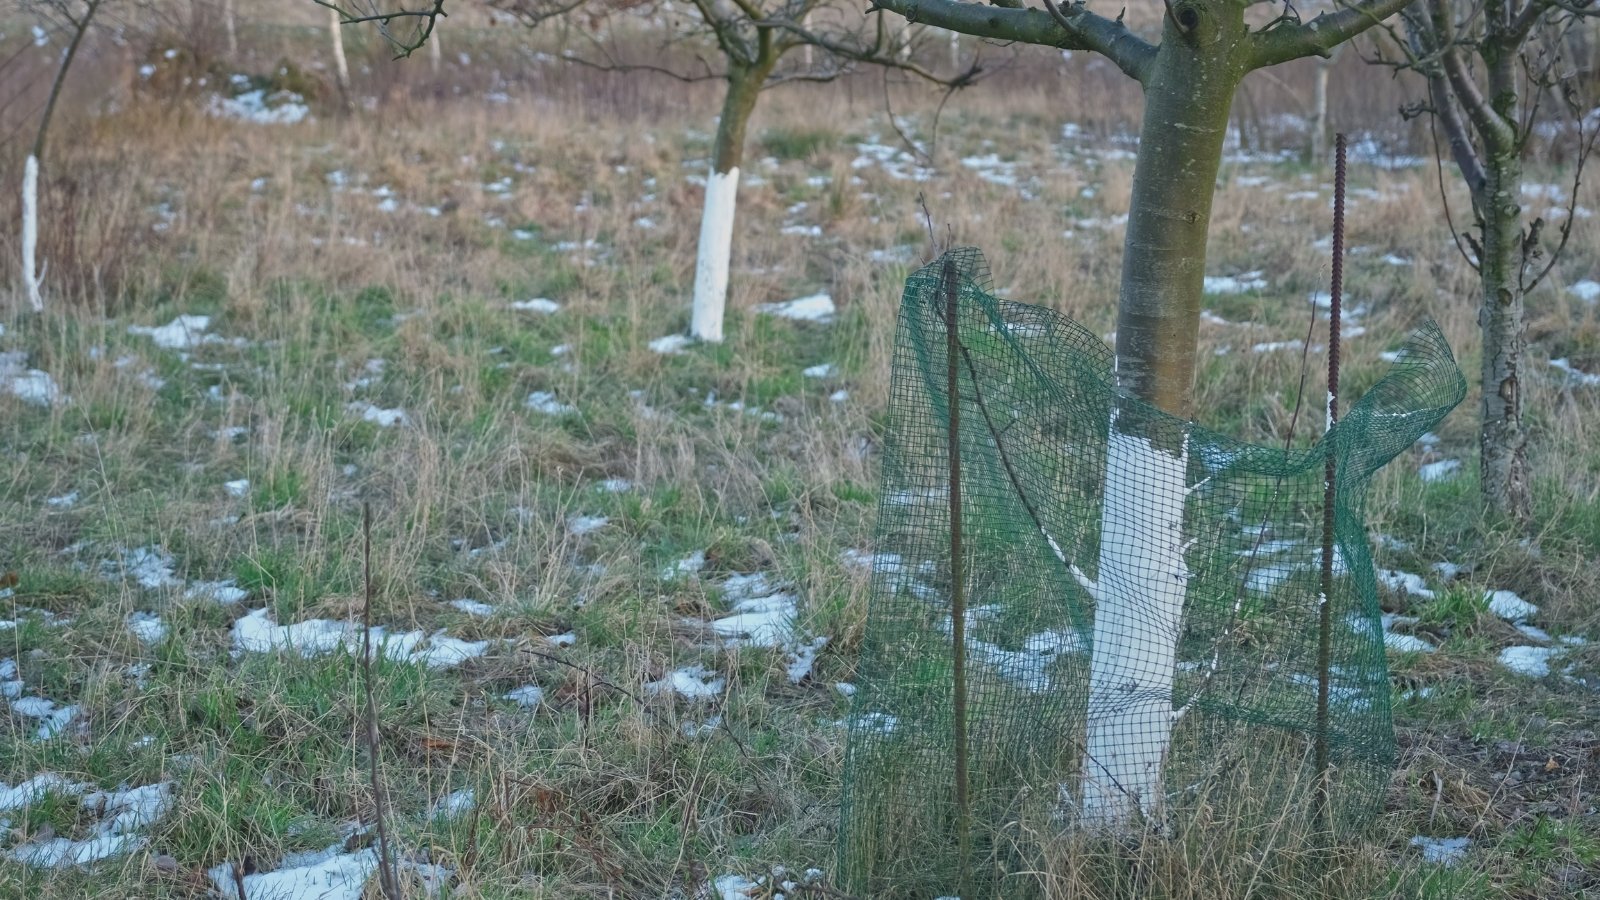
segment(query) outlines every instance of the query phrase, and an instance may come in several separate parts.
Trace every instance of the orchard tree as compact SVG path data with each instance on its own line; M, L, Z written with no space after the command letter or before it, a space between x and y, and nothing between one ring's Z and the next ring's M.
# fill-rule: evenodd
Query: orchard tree
M1062 7L1044 0L1045 8L1028 7L1025 0L996 0L995 6L959 0L872 0L875 9L976 37L1100 53L1142 86L1145 100L1126 231L1115 340L1115 367L1118 390L1183 420L1192 416L1198 328L1212 199L1234 94L1246 73L1300 58L1325 55L1403 8L1410 0L1354 0L1305 22L1287 2L1281 15L1262 26L1249 25L1244 14L1251 0L1169 0L1154 42L1078 2ZM1171 702L1187 580L1183 523L1187 495L1188 443L1182 436L1152 433L1147 421L1126 405L1112 413L1107 449L1098 558L1094 577L1073 566L1074 576L1095 601L1085 746L1077 789L1062 785L1062 801L1083 828L1128 833L1141 820L1159 817L1163 767L1176 715Z
M1443 130L1454 166L1469 190L1474 232L1456 236L1470 247L1462 253L1478 274L1481 290L1479 317L1482 339L1480 449L1481 492L1486 505L1525 521L1531 513L1526 427L1523 420L1522 357L1526 344L1525 296L1547 275L1566 246L1575 226L1576 198L1583 167L1600 131L1598 120L1585 132L1584 107L1577 102L1576 70L1563 67L1567 35L1586 17L1600 17L1600 0L1421 0L1403 13L1404 35L1394 42L1406 55L1394 65L1416 72L1426 80L1429 101L1402 111L1409 115L1428 113ZM1522 204L1523 160L1541 121L1569 113L1578 151L1569 204L1557 228L1559 237L1548 253L1544 234L1549 222ZM1545 98L1553 93L1564 108L1552 108Z
M71 36L58 64L30 151L25 161L21 190L22 210L22 278L31 309L37 313L43 311L43 267L37 259L38 225L38 185L45 152L49 128L68 73L95 16L102 4L102 0L86 0L82 4L64 0L47 0L30 6L54 22L59 22Z
M568 51L568 59L615 70L655 71L686 81L718 80L726 84L706 181L691 310L690 335L700 341L722 342L738 187L746 143L746 129L763 91L792 81L831 81L863 63L899 69L937 83L958 86L972 82L978 65L954 76L938 76L901 52L907 38L882 20L869 20L837 0L690 0L695 23L688 28L716 50L714 63L701 59L702 71L680 72L661 66L620 61L596 39L593 47L606 56L602 62ZM577 12L574 0L492 0L491 5L534 24L555 15ZM592 17L622 9L632 14L672 15L665 4L594 0L582 12ZM668 27L668 40L678 43L686 36L684 28ZM798 49L817 52L786 56Z

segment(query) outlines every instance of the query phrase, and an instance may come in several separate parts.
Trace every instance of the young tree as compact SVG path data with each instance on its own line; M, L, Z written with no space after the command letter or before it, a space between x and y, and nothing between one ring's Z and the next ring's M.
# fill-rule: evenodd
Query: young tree
M57 68L30 152L25 161L22 188L22 279L31 308L36 313L44 310L42 291L43 273L37 259L38 223L38 185L49 127L67 75L93 19L103 0L87 0L80 6L67 0L50 0L39 5L65 24L70 31L71 38Z
M791 81L831 81L861 62L891 67L940 83L967 83L977 68L952 78L938 76L900 53L905 38L879 21L875 25L837 0L690 0L700 37L716 49L720 65L702 61L704 72L679 73L660 66L619 62L597 40L594 47L607 56L603 63L568 54L569 59L615 70L646 70L667 74L685 81L720 80L726 84L705 189L691 311L690 336L706 342L722 342L737 197L747 126L763 91ZM571 0L500 0L491 4L532 23L575 10ZM635 12L660 12L650 4L596 0L585 9L588 14L605 13L616 7ZM784 64L785 55L802 48L793 66ZM674 28L671 39L681 41L685 32Z
M1395 41L1407 55L1399 65L1425 77L1429 102L1405 111L1409 114L1428 112L1443 130L1455 168L1469 189L1476 237L1469 233L1460 236L1471 248L1467 260L1478 273L1481 289L1479 320L1482 338L1480 449L1481 492L1486 505L1524 521L1531 513L1526 430L1523 421L1522 356L1526 343L1525 296L1551 270L1573 231L1577 188L1584 164L1600 131L1600 121L1585 135L1583 118L1573 101L1572 73L1560 70L1565 37L1585 17L1600 17L1598 0L1423 0L1403 13L1405 37ZM1523 159L1542 111L1541 100L1559 88L1573 119L1579 149L1569 205L1559 227L1559 243L1547 255L1543 244L1544 218L1522 205Z
M1251 27L1244 18L1248 0L1168 0L1157 44L1094 12L1083 2L1030 9L1023 0L996 0L995 6L960 0L874 0L876 7L918 22L979 37L1101 53L1144 88L1145 103L1126 231L1115 341L1117 386L1128 395L1180 418L1191 417L1204 266L1213 192L1234 92L1248 71L1328 52L1403 8L1410 0L1351 0L1340 9L1303 22L1291 5L1265 26ZM1074 575L1095 600L1086 742L1077 794L1062 786L1063 804L1073 806L1083 827L1123 833L1160 812L1161 774L1171 736L1176 642L1181 630L1187 576L1183 515L1187 494L1188 444L1181 435L1153 434L1130 407L1113 412L1108 440L1098 561L1094 578L1074 567Z
M353 102L351 83L343 39L341 13L335 8L330 6L328 10L329 20L329 32L333 55L336 86L339 92L342 104L347 110L352 108Z

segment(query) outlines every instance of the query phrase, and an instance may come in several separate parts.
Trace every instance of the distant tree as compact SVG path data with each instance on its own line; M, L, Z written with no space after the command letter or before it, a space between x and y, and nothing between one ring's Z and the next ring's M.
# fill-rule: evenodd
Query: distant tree
M939 83L961 85L973 79L978 67L952 77L935 74L902 53L906 38L880 21L872 22L838 0L690 0L694 24L664 30L664 40L677 44L695 38L715 50L716 63L700 56L700 70L688 71L622 60L597 39L591 39L592 50L604 56L597 61L569 51L569 60L614 70L656 72L685 81L723 81L726 89L712 149L699 237L690 329L691 337L708 342L722 342L738 186L748 124L763 91L784 83L830 81L863 64L891 67ZM531 24L579 11L597 21L624 11L636 16L672 17L666 4L620 0L575 3L570 0L491 0L490 5L514 14ZM816 52L795 54L799 62L786 65L785 57L797 49Z
M1403 35L1396 32L1394 44L1403 56L1396 62L1379 55L1374 61L1416 72L1426 80L1428 100L1401 111L1408 116L1429 114L1443 132L1454 167L1470 192L1473 230L1455 234L1467 262L1477 271L1481 288L1479 319L1482 337L1480 448L1481 493L1487 506L1524 521L1531 513L1526 427L1523 420L1522 358L1526 343L1525 296L1551 271L1575 230L1577 191L1585 164L1600 133L1600 120L1586 124L1575 70L1566 59L1567 38L1585 18L1600 17L1600 0L1420 0L1403 12ZM1544 237L1550 222L1523 204L1523 161L1542 124L1560 126L1563 116L1571 125L1565 130L1578 146L1571 193L1552 248Z
M31 149L25 161L21 192L22 206L22 278L30 306L35 313L43 311L43 268L37 260L38 224L38 185L44 160L48 131L68 73L95 16L104 0L86 0L81 4L66 0L42 0L29 5L51 21L61 24L71 36L59 62Z
M1167 0L1158 44L1090 10L1085 2L1029 8L1024 0L995 0L993 5L957 0L874 0L875 7L921 23L984 38L1101 53L1143 87L1145 100L1125 240L1115 342L1115 371L1119 389L1183 420L1192 416L1199 319L1212 200L1234 95L1246 73L1296 59L1324 54L1396 13L1412 0L1349 0L1336 10L1304 22L1291 4L1264 26L1246 23L1247 0ZM1127 833L1140 821L1160 816L1163 768L1176 715L1172 704L1177 636L1181 633L1188 575L1184 529L1188 460L1187 439L1151 433L1131 406L1112 413L1106 451L1099 557L1094 578L1073 565L1073 573L1095 602L1085 748L1077 787L1062 785L1062 800L1083 827Z

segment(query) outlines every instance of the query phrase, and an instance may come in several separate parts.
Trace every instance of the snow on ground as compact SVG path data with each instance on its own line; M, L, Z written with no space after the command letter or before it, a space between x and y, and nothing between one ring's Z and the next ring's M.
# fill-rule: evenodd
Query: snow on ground
M530 394L525 402L526 407L540 413L555 416L570 414L576 412L576 407L557 400L552 392L544 391L537 391Z
M544 700L544 690L535 684L527 684L514 689L504 695L504 699L511 700L521 707L526 708L535 708Z
M485 617L493 615L495 611L495 607L485 603L467 598L452 600L449 605L458 610L472 616Z
M681 352L693 343L693 339L689 336L684 334L671 334L653 340L648 343L648 348L654 352L665 355L677 354Z
M1447 838L1417 836L1410 838L1409 845L1420 850L1425 862L1447 866L1451 866L1463 859L1472 842L1469 837Z
M829 322L837 311L829 293L818 293L784 302L758 305L757 311L799 321Z
M1600 281L1586 279L1568 286L1567 291L1582 301L1592 303L1600 301Z
M1556 358L1549 360L1549 366L1565 373L1570 382L1585 386L1595 386L1600 385L1600 374L1588 373L1573 366L1567 358Z
M825 378L830 377L834 374L835 366L831 363L823 363L808 367L802 370L802 376L809 378Z
M611 519L605 516L587 516L579 515L568 518L567 525L569 533L575 536L581 536L594 532L607 525Z
M1426 583L1422 576L1397 570L1380 568L1375 571L1378 582L1393 591L1400 593L1407 593L1425 599L1431 599L1435 597L1435 593L1426 587Z
M714 671L697 664L667 673L662 679L645 684L644 688L647 693L658 695L665 694L674 694L685 699L697 701L714 699L722 694L726 687L726 680Z
M431 812L432 817L442 817L448 819L454 819L473 810L476 806L475 792L471 787L455 791L440 798L434 805Z
M350 900L361 900L366 882L378 866L377 849L371 848L351 853L340 853L341 845L335 845L324 852L293 860L298 864L269 872L258 872L242 876L243 897L241 897L232 862L224 862L207 871L207 875L219 895L226 900Z
M218 339L207 334L212 317L205 315L180 315L166 325L153 327L133 325L127 327L128 334L149 336L159 348L174 350L187 350Z
M1542 678L1549 674L1549 663L1552 657L1561 651L1557 648L1526 646L1514 646L1503 649L1499 655L1499 663L1514 672L1534 678Z
M336 652L357 652L361 645L361 629L352 623L313 619L287 626L279 626L272 621L268 610L264 608L252 612L235 622L231 633L235 653L292 650L306 657ZM374 627L370 635L371 645L387 659L419 664L435 669L450 668L487 653L491 641L467 641L451 637L441 630L428 635L422 631L390 632L381 627Z
M1268 284L1261 271L1252 271L1236 276L1204 276L1204 293L1216 295L1240 293L1267 288Z
M1539 607L1522 599L1514 592L1503 590L1494 590L1486 592L1485 596L1490 612L1499 617L1513 623L1523 622L1530 617L1537 614Z
M1461 468L1461 460L1453 459L1448 459L1422 465L1418 473L1424 482L1433 483L1451 480L1458 474Z
M529 300L513 301L509 307L514 310L548 314L555 313L561 309L560 304L547 298L534 298Z
M47 407L65 399L52 376L42 370L26 368L27 354L20 351L0 352L0 388L30 404Z
M369 403L361 402L352 402L346 406L350 412L358 414L362 420L370 422L385 428L409 424L409 416L404 410L396 408L390 409L381 408Z
M81 798L81 806L96 816L88 837L78 840L61 837L21 844L6 852L9 857L23 863L40 867L80 866L143 847L147 839L138 832L160 820L171 807L171 783L162 782L137 788L90 792Z
M269 94L265 89L248 90L234 97L213 96L205 109L208 115L221 118L229 118L259 124L294 124L309 118L310 110L301 95L287 91L277 91Z

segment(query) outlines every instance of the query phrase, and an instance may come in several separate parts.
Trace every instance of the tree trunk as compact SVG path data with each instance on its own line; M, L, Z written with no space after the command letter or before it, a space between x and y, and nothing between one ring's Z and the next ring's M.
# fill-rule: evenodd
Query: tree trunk
M949 31L949 61L950 69L953 74L957 74L961 72L961 50L960 33L955 31Z
M1187 494L1187 438L1174 433L1157 433L1130 408L1112 411L1108 439L1098 564L1095 580L1077 573L1095 601L1086 737L1079 805L1082 826L1125 833L1139 820L1160 821L1162 777L1174 716L1172 691L1188 572L1184 556L1184 511ZM1239 50L1245 33L1241 6L1182 7L1194 25L1184 34L1168 17L1161 49L1145 80L1145 107L1125 242L1116 342L1116 377L1120 390L1182 420L1191 417L1198 326L1212 197L1227 130L1232 96L1245 70Z
M747 125L771 65L763 67L736 67L731 72L715 139L711 171L708 175L698 248L691 321L691 337L718 344L722 341L737 190Z
M352 107L353 100L349 73L342 34L341 18L337 9L329 8L330 32L334 62L336 83L344 106L348 109Z
M229 57L236 57L238 52L237 32L236 34L235 0L223 0L223 19Z
M1483 345L1481 374L1480 471L1482 495L1489 506L1520 520L1528 518L1531 501L1526 454L1527 434L1522 424L1521 360L1526 341L1524 297L1521 288L1522 237L1521 228L1521 161L1516 150L1486 155L1484 169L1485 181L1479 202L1483 241L1479 275L1483 293L1479 316Z
M41 292L42 278L36 271L37 236L38 232L37 202L37 188L39 169L39 159L31 154L26 157L22 189L22 277L31 309L36 313L42 312L44 308Z
M431 73L435 78L439 75L442 63L442 50L438 25L436 22L428 38L428 56Z
M1321 165L1326 159L1328 140L1328 88L1331 71L1337 57L1337 53L1317 60L1314 77L1313 114L1308 137L1308 157L1313 166Z

